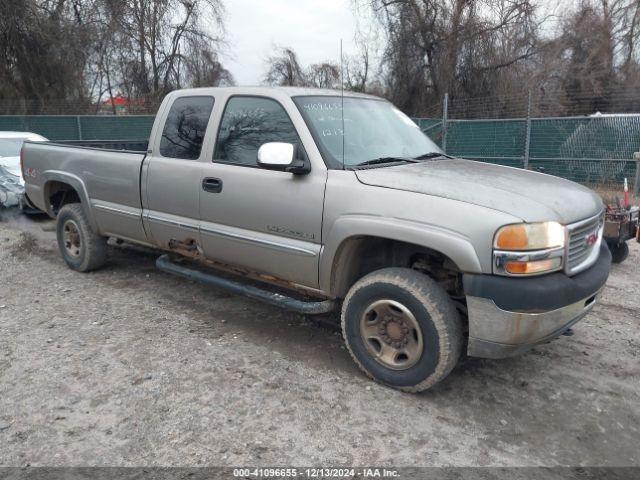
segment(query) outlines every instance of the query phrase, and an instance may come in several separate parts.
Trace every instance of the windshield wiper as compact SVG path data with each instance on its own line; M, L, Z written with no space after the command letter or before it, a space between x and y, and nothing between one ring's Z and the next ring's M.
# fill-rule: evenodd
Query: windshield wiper
M440 152L429 152L424 154L423 154L416 157L412 157L416 160L426 160L444 157L445 158L454 158L450 156Z
M408 158L402 157L382 157L370 160L369 160L356 164L355 167L367 166L374 165L384 164L399 163L403 162L406 163L417 163L417 159Z

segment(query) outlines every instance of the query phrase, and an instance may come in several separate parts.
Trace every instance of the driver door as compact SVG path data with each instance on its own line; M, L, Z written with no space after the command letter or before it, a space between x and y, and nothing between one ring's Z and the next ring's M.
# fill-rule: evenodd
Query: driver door
M301 140L285 108L277 101L271 98L248 96L233 96L228 99L223 112L211 162L203 163L202 184L200 191L201 240L205 256L215 261L242 267L312 288L318 287L318 264L321 245L321 233L326 171L316 168L304 175L263 169L257 166L257 151L262 144L270 142L283 142L301 145Z

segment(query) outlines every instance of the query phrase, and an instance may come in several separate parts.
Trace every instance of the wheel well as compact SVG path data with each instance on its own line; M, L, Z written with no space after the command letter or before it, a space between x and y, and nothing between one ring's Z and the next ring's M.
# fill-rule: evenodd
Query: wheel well
M55 216L63 206L70 203L81 203L81 199L77 191L70 185L66 183L57 181L52 181L47 184L47 196L50 207Z
M333 294L339 298L343 298L351 286L362 277L376 270L388 267L397 267L410 268L426 274L444 288L462 313L466 314L466 305L462 282L462 273L453 260L440 252L429 248L405 242L377 237L363 236L348 239L340 246L333 264L332 276Z

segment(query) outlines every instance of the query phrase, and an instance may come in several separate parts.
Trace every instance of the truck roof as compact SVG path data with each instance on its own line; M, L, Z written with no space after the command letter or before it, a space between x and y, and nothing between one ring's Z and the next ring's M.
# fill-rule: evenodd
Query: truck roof
M342 91L335 89L325 89L302 87L265 86L233 86L229 87L207 87L187 89L183 89L172 92L175 95L181 96L185 94L204 94L225 93L239 95L247 94L254 95L265 95L269 96L275 93L291 97L302 96L342 96ZM382 99L376 96L362 93L344 90L344 97L366 98L380 100Z

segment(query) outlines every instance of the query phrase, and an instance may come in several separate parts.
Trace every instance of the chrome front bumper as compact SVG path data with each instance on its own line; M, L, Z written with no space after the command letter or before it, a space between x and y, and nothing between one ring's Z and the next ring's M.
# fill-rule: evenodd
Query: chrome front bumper
M488 358L503 358L517 355L524 352L537 344L548 342L562 334L591 311L596 301L598 293L567 306L546 312L536 313L525 313L502 310L492 300L479 297L467 297L467 306L469 314L469 339L467 352L469 356Z
M606 283L611 263L611 255L606 245L601 245L597 260L590 268L570 277L560 272L529 278L510 278L505 276L464 274L463 281L467 302L469 329L468 355L487 358L501 358L517 355L537 344L546 342L560 335L592 310L598 295Z

